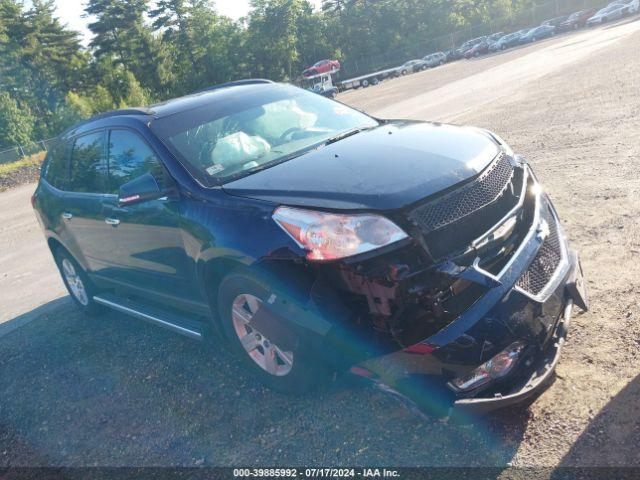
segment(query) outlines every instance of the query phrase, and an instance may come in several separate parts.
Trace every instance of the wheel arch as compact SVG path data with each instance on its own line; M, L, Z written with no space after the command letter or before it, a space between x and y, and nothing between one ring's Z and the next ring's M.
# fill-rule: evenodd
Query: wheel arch
M69 251L59 240L52 236L48 236L46 241L50 251L52 255L55 255L55 253L59 248L63 248L65 251L69 252Z

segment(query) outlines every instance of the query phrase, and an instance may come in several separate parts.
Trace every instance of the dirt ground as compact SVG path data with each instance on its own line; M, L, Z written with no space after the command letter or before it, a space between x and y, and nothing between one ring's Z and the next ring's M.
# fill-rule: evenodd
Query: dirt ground
M528 409L515 408L498 412L470 425L454 425L419 417L382 393L343 381L302 399L281 396L252 383L224 351L212 354L202 346L114 312L90 322L77 313L68 298L64 296L33 216L24 205L33 186L0 193L0 301L0 465L346 465L546 467L589 466L640 466L640 224L640 61L640 22L636 20L556 38L477 60L458 62L366 89L341 94L338 99L380 116L416 118L477 125L497 132L530 161L556 205L573 247L580 251L593 305L588 313L575 316L554 384Z

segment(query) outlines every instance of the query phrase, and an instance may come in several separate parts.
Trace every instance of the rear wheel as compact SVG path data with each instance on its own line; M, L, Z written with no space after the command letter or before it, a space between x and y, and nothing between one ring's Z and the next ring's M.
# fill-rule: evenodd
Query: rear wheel
M78 308L86 314L90 316L95 316L103 312L103 308L93 300L96 290L86 273L82 268L65 249L59 248L55 254L55 259L65 285L72 299Z
M369 81L368 79L364 79L361 81L361 85L363 88L367 88L369 85Z
M218 294L218 308L223 330L229 341L232 349L239 359L260 382L277 391L288 393L300 393L311 390L327 379L328 370L318 363L309 361L301 351L300 340L295 333L282 324L271 326L272 331L280 333L269 333L253 321L257 312L272 294L267 285L245 272L231 274L222 281ZM271 321L279 321L271 317Z

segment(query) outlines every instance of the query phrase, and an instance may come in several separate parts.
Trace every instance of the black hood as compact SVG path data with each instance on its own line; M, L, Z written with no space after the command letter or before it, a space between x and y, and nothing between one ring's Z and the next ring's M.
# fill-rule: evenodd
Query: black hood
M332 209L390 210L400 208L471 178L483 170L499 152L499 146L489 135L478 129L420 122L398 121L384 124L374 129L362 132L222 186L226 193L288 205Z

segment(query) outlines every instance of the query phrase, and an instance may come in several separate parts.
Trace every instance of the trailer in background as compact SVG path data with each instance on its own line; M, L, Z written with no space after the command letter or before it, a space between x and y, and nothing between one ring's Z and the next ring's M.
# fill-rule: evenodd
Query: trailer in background
M393 68L378 71L352 78L341 81L337 85L341 91L360 87L365 88L369 87L371 85L376 85L383 80L400 76L400 70L398 66Z

